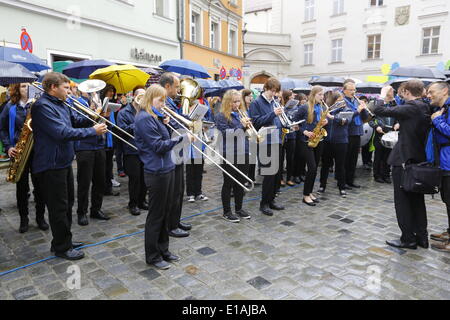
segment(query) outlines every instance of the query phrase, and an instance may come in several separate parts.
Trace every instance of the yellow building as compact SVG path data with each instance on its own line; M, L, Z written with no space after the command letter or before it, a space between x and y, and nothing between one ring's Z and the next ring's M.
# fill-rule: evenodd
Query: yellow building
M184 26L182 34L183 44L183 59L191 60L205 67L213 80L221 80L223 77L241 80L244 61L243 54L243 36L242 32L243 24L243 15L242 0L184 0Z

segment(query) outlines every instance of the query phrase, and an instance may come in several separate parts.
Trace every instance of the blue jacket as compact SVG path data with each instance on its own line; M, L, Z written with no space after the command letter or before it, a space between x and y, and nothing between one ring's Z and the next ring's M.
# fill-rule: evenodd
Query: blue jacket
M169 132L168 128L164 125L160 119L156 119L146 111L142 110L136 115L135 128L135 135L136 145L139 150L139 156L144 165L144 172L152 174L165 174L170 172L175 169L175 165L172 159L172 149L183 140L184 136L179 136L173 139L170 138Z
M349 122L347 121L343 124L342 118L339 117L339 113L344 112L349 112L352 110L348 107L341 109L336 112L331 113L336 117L332 120L329 119L329 123L327 126L328 134L327 139L330 143L343 144L348 143Z
M269 103L261 94L257 99L253 100L249 108L249 116L252 120L254 126L256 130L260 130L262 127L266 127L275 126L279 131L279 136L277 140L273 140L272 134L268 134L266 140L268 144L280 144L282 135L282 125L279 117L275 115L274 108L275 104L273 100Z
M222 138L219 142L219 147L222 146L222 155L225 157L231 154L237 155L248 154L249 150L249 142L247 137L245 134L245 130L240 121L240 117L237 113L233 112L231 115L231 122L227 119L223 113L218 113L215 117L215 123L218 131L220 131ZM232 146L227 146L227 140L231 140L231 137L236 135L233 140L234 142ZM235 132L239 130L241 132Z
M299 111L300 107L298 104L297 106L290 108L285 108L285 112L289 119L293 121L294 121L295 116ZM298 138L296 137L299 137L297 132L291 132L286 135L286 140L293 140Z
M18 140L20 136L26 117L26 109L16 104L14 105L9 101L5 106L0 116L0 138L4 146L6 152L12 147L14 147ZM11 110L15 110L15 119L10 128L11 115L14 116L13 111Z
M434 130L437 144L440 145L440 165L441 169L446 171L450 171L450 112L448 112L436 118L432 121L435 128ZM450 107L450 99L446 102L445 107Z
M321 117L322 111L319 115L315 110L314 113L313 121L312 123L308 123L307 118L308 120L308 105L303 105L299 107L298 111L295 115L294 117L294 121L297 122L302 120L306 120L300 125L300 129L299 132L301 133L300 137L301 141L306 142L310 139L302 133L306 130L312 132L316 126L318 122L318 120L317 119Z
M347 97L343 98L347 104L348 107L353 111L354 111L354 115L352 120L348 128L349 134L347 135L352 136L360 136L364 135L363 122L369 118L369 114L367 110L363 110L360 114L357 109L359 105L359 103L355 98L351 99ZM358 118L360 123L358 124L357 125Z
M73 141L96 136L96 132L94 128L85 128L93 125L92 122L85 118L80 116L69 108L64 105L62 101L55 97L45 93L35 104L31 111L33 121L32 123L34 138L34 145L35 151L32 166L33 173L38 173L50 170L64 169L70 167L74 158L74 148Z
M87 151L100 150L105 149L105 138L102 136L94 136L92 137L86 138L78 141L74 141L75 152L82 151ZM81 98L77 99L80 103L89 108L89 104L85 97L79 97Z
M125 108L121 109L119 113L118 112L117 123L118 127L119 127L131 135L135 135L135 124L136 110L132 104L128 104ZM123 143L123 149L124 155L138 155L139 152L125 143ZM126 135L121 135L122 138L133 145L137 145L136 144L135 140L131 138Z

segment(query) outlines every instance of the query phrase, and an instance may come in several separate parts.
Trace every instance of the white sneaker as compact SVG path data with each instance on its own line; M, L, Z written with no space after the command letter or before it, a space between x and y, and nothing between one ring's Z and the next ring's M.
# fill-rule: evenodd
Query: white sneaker
M113 187L120 187L121 183L120 183L114 179L112 179L111 182Z
M198 196L194 199L197 200L206 201L210 199L202 194Z
M187 200L187 201L192 203L195 202L195 197L193 196L189 196Z

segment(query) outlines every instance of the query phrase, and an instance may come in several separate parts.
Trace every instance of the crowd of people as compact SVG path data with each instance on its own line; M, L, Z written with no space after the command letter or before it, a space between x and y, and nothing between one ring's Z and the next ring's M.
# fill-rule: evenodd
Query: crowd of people
M208 200L202 189L205 160L206 135L212 139L217 151L228 160L220 164L223 175L221 195L224 219L232 223L251 218L252 213L244 208L245 187L257 184L258 176L262 177L260 212L268 216L286 208L276 200L282 186L292 186L304 182L302 202L311 208L320 205L320 196L328 191L329 173L334 171L340 197L346 197L349 191L362 187L356 183L356 169L366 122L375 130L370 142L361 152L365 168L370 168L374 148L373 175L376 183L391 183L392 174L397 219L402 234L399 240L386 241L388 245L401 248L429 247L425 200L423 195L401 189L404 163L420 163L426 161L426 142L431 128L440 152L440 166L443 172L441 196L447 206L449 229L440 234L430 235L435 249L450 252L449 236L450 226L450 150L449 85L445 82L436 82L426 88L420 80L407 81L395 93L392 87L386 86L379 97L369 102L366 97L357 97L355 81L347 80L341 89L329 90L320 86L313 86L308 96L281 89L281 82L274 78L268 79L259 95L250 90L228 90L219 97L202 97L195 102L209 107L204 119L216 124L214 131L206 128L203 137L185 129L169 110L183 117L180 98L180 78L171 72L163 73L157 85L135 87L130 95L118 94L113 86L107 85L99 95L121 104L120 110L101 114L112 124L94 123L91 115L74 112L77 104L96 109L90 96L77 90L77 85L60 73L50 72L43 79L44 94L33 104L28 101L28 83L9 86L10 101L3 105L0 117L0 138L9 157L14 159L19 151L16 147L27 115L31 112L34 146L22 176L16 187L17 205L20 217L19 233L27 232L29 227L30 176L32 181L36 212L36 223L41 230L51 229L53 237L51 248L56 256L71 260L84 258L84 252L76 249L84 243L72 241L72 207L77 199L77 222L81 227L90 224L87 214L93 220L109 220L109 215L101 210L104 196L121 196L114 188L114 156L119 177L128 177L128 210L131 215L138 216L143 210L148 212L145 228L145 261L159 269L165 269L180 258L169 251L169 237L188 237L193 226L181 221L184 200L189 203ZM400 132L398 142L392 150L381 143L383 135L392 130ZM264 142L252 140L251 129L262 133ZM184 161L175 161L174 152L179 146ZM321 166L318 189L314 189L319 167ZM76 158L77 174L73 176L72 163ZM127 143L114 138L111 132L121 136ZM45 219L45 207L49 215L49 225ZM234 196L234 209L230 204ZM73 186L77 179L77 191Z

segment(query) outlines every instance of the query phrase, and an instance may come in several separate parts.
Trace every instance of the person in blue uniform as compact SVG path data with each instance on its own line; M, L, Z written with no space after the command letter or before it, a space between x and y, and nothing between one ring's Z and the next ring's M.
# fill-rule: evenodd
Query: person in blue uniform
M48 209L50 225L53 237L51 249L59 257L70 260L77 260L84 257L84 252L73 249L82 245L82 243L72 242L71 224L72 220L72 208L74 200L74 183L72 165L74 158L74 141L105 134L107 130L106 124L98 124L92 127L91 121L77 114L65 104L70 88L70 81L64 74L50 72L43 78L43 88L45 92L41 98L37 101L31 111L33 122L33 129L35 149L40 151L33 154L32 169L37 176L41 186L45 203Z
M168 228L170 208L172 199L175 167L172 151L175 146L183 141L184 137L194 140L189 134L171 138L168 129L169 118L161 113L166 99L166 90L158 84L154 84L148 89L139 105L140 109L136 116L135 129L135 139L139 152L139 156L144 165L144 176L149 195L149 209L145 227L145 256L147 264L163 270L170 267L169 262L174 262L180 259L176 256L169 251L169 237Z

